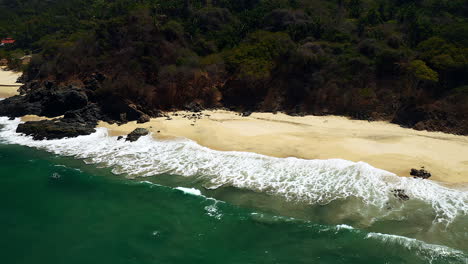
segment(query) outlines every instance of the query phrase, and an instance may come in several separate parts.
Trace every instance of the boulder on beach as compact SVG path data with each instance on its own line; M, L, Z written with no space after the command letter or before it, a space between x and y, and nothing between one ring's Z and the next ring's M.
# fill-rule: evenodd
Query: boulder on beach
M140 137L148 135L150 133L149 130L148 130L144 128L137 128L134 130L127 136L126 141L134 142L138 140Z
M150 121L150 117L148 115L144 114L143 114L138 118L137 123L145 123Z
M410 174L411 175L415 177L413 178L418 178L427 179L432 176L431 173L430 173L424 169L420 169L420 170L412 168Z
M69 137L76 137L82 135L88 135L95 132L94 126L90 124L78 122L73 121L65 119L55 119L51 120L31 121L21 124L19 124L16 131L18 133L22 133L26 135L32 136L34 140L53 139L59 139Z

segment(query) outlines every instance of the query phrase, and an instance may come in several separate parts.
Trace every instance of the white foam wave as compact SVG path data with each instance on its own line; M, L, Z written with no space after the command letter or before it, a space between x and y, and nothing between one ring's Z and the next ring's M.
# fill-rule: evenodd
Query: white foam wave
M384 243L391 243L398 244L415 253L419 255L428 259L429 263L439 258L456 258L454 259L462 260L466 263L468 263L468 259L466 255L461 251L444 246L441 245L429 244L419 240L402 236L388 234L376 233L368 233L365 238L368 239L375 239L380 241Z
M133 176L149 176L167 173L189 176L205 177L209 183L207 187L214 188L222 186L231 186L280 195L288 199L313 203L326 204L338 199L353 197L359 198L370 206L382 209L388 207L388 202L396 200L391 190L404 189L406 194L411 197L410 201L417 200L430 204L437 215L435 220L449 222L459 215L468 215L468 192L444 187L433 181L399 177L392 173L375 168L363 162L353 162L339 159L323 160L308 160L293 158L275 158L253 153L216 151L201 146L193 141L185 139L171 140L154 140L148 135L133 143L118 141L116 137L109 137L106 128L98 128L96 133L76 138L45 141L34 141L32 138L14 133L19 122L19 118L12 121L0 116L0 125L4 125L0 132L0 139L10 143L39 148L61 155L67 155L85 159L85 162L97 164L103 167L112 167L114 173L123 173Z
M187 194L198 196L203 196L200 190L193 188L177 187L176 189L181 191Z
M336 225L336 229L339 230L345 229L347 230L351 230L355 229L351 226L344 224L339 224L341 225Z

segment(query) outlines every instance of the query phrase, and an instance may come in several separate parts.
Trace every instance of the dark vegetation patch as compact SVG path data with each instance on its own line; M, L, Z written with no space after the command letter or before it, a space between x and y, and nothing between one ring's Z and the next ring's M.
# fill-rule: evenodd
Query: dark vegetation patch
M468 135L468 6L464 0L416 0L404 1L382 0L133 0L104 1L90 0L75 0L63 1L3 0L0 4L0 36L11 36L17 40L16 45L0 48L0 57L8 59L9 68L24 68L26 85L22 89L24 94L47 93L52 82L54 89L70 91L65 97L48 96L53 102L40 102L47 107L35 105L23 106L21 113L42 110L48 115L58 115L77 108L81 98L72 98L73 105L66 101L68 97L85 95L88 104L97 104L106 117L119 123L160 115L160 110L184 109L191 104L204 108L225 107L242 112L259 111L284 111L290 114L342 115L369 120L388 120L407 127ZM22 66L18 56L31 52L35 53L29 66Z

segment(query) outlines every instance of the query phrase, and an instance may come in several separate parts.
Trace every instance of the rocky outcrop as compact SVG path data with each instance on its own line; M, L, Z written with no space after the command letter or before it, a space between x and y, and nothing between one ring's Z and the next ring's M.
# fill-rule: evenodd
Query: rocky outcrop
M99 106L95 103L92 103L80 109L65 112L64 117L64 119L73 120L76 122L85 123L89 123L95 125L100 121L107 121L109 122L113 120L111 120L104 114Z
M32 136L35 140L52 139L58 139L68 137L74 137L82 135L86 135L96 132L94 128L100 120L111 122L123 123L136 120L141 123L150 121L150 116L141 111L138 106L125 99L115 96L111 96L104 98L96 98L94 95L94 90L100 88L101 83L106 77L101 74L93 74L86 82L85 86L81 88L74 86L62 86L53 81L32 81L23 86L20 90L22 95L11 97L4 100L0 101L0 116L7 116L11 118L20 117L26 115L35 115L49 117L55 117L63 115L63 118L50 120L34 121L27 122L18 126L17 132ZM138 133L134 133L130 138L134 137L139 138ZM157 115L161 114L157 111L153 111ZM88 94L92 95L91 100Z
M86 94L82 91L75 87L70 87L63 90L56 91L52 91L45 95L47 96L40 101L42 101L43 107L41 115L46 116L56 116L61 115L67 111L80 109L84 107L88 104L88 98Z
M147 129L141 128L137 128L129 134L127 136L126 141L134 142L138 140L140 137L148 135L150 133Z
M70 137L76 137L82 135L87 135L95 132L94 126L86 123L77 122L72 119L55 119L51 120L32 121L21 124L18 125L16 132L31 136L36 140L53 139L58 139Z
M49 82L46 83L33 90L28 90L25 95L14 96L6 99L0 102L0 116L20 117L26 115L37 115L51 117L62 115L66 112L83 108L89 103L87 95L83 91L76 87L64 87L60 89L56 88Z
M142 111L139 107L128 100L118 96L112 96L112 95L105 98L99 99L99 104L104 114L111 119L119 123L125 123L131 121L137 121L139 120L143 121L146 119L145 115L148 115Z
M14 96L1 101L0 102L0 116L19 117L30 114L37 115L41 115L43 106L39 100L36 101L34 98L28 98L24 96Z
M463 103L453 101L453 96L430 104L420 105L416 104L415 100L413 99L403 103L401 107L397 110L392 121L392 122L408 128L412 128L417 130L438 131L455 134L466 135L468 134L468 118L467 120L468 107L463 107Z

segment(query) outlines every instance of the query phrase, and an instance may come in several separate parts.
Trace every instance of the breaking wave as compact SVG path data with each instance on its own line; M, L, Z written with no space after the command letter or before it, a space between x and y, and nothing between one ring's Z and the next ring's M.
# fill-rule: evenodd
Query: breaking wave
M94 134L70 139L35 141L30 137L14 133L20 120L9 120L5 117L0 117L0 125L4 125L0 132L0 140L9 143L34 147L65 156L73 156L103 167L110 167L115 174L126 174L131 177L144 176L152 176L165 173L188 176L204 177L206 188L217 188L223 186L232 186L284 197L289 200L306 202L312 204L327 204L336 200L352 198L361 200L369 207L388 213L384 208L401 205L393 190L400 189L412 199L408 202L416 201L425 203L433 209L435 222L449 223L458 216L468 216L468 192L445 187L433 181L399 177L393 173L375 168L364 162L353 162L339 159L321 160L309 160L294 158L276 158L253 153L216 151L199 145L195 142L187 139L165 140L156 140L149 136L143 137L136 142L131 143L108 136L106 128L98 128Z

